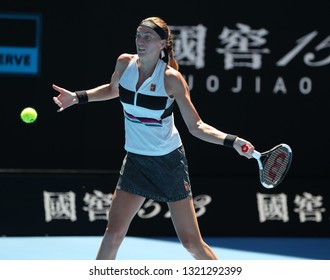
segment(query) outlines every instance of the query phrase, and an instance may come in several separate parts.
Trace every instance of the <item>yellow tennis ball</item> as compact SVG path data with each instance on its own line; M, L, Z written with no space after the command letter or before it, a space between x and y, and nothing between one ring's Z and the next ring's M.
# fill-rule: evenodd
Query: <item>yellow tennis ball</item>
M38 115L36 110L35 109L31 107L27 107L22 110L20 116L22 120L26 123L32 123L36 120Z

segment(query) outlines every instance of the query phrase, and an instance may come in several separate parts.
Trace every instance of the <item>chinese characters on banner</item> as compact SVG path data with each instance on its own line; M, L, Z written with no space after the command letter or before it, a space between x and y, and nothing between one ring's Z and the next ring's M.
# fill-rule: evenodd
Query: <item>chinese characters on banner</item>
M260 70L263 66L263 55L269 55L272 51L270 46L267 43L267 36L272 34L270 31L262 27L254 28L247 24L237 23L235 28L224 26L218 37L220 46L213 51L219 54L219 65L226 71L239 68L248 68L252 70ZM180 66L194 66L196 70L205 68L205 50L211 51L206 47L207 27L200 24L196 26L170 26L173 34L176 58ZM282 56L277 58L275 66L279 68L287 67L299 54L303 55L303 61L306 66L311 67L322 67L330 64L330 55L324 56L324 52L329 52L330 42L330 35L326 34L321 34L322 38L317 30L305 34L297 39L293 38L292 48L287 50ZM313 81L311 77L306 76L302 76L299 81L298 88L300 93L304 95L311 94L313 89ZM216 75L210 75L206 78L205 85L207 92L216 92L220 91L220 78ZM275 80L272 91L275 95L279 93L284 94L288 93L285 78L279 75ZM236 85L229 90L232 92L238 92L242 91L243 85L243 76L239 75L236 78ZM255 76L254 87L254 92L258 94L262 91L262 76ZM186 78L191 90L194 88L194 75L188 74ZM305 51L310 46L314 47L312 51Z
M53 220L69 220L73 222L77 221L76 201L76 197L75 193L71 191L67 192L51 192L43 191L45 215L45 221L50 222ZM257 205L260 223L268 221L276 221L289 222L289 210L288 206L287 195L283 193L277 194L269 194L257 193ZM295 196L293 213L299 215L299 219L300 223L311 222L323 223L323 213L327 211L323 205L323 197L319 195L315 195L305 192ZM81 209L88 213L89 222L108 219L108 211L112 201L113 194L106 194L98 190L94 190L93 193L85 193L83 200L85 206ZM160 214L162 206L158 203L152 200L147 200L137 214L140 219L148 219L153 218ZM197 215L199 217L205 214L208 206L212 200L211 196L205 194L194 197L194 203ZM170 218L170 213L166 212L163 218Z
M283 193L279 194L267 194L257 193L257 202L260 222L262 223L268 220L276 220L284 222L289 222L289 212L287 200L287 195ZM299 215L299 222L304 223L310 221L319 223L323 221L323 214L326 210L323 206L323 197L319 195L314 195L310 193L305 192L301 195L297 194L295 197L294 202L295 207L294 207L293 211Z
M46 222L50 222L54 220L69 220L73 222L77 221L76 195L73 191L65 192L52 192L44 191L43 194L44 201L45 219ZM85 193L83 200L85 205L82 210L88 213L88 219L90 223L97 220L107 220L109 208L110 207L113 195L112 193L106 194L99 190L94 190L93 193ZM160 204L152 200L147 200L138 212L137 217L144 219L152 218L160 214L162 207ZM194 198L194 203L196 211L197 217L199 217L206 213L208 204L210 204L212 199L209 195L199 195ZM164 215L164 218L170 218L170 214L168 210Z

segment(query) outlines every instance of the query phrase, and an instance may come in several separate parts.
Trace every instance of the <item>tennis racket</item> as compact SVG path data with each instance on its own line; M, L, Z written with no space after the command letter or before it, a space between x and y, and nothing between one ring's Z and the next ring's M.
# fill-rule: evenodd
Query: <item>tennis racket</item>
M280 184L280 183L284 178L288 171L291 164L292 158L292 150L290 146L286 144L280 144L267 151L261 153L255 150L252 155L258 162L259 172L259 176L261 184L266 188L273 188ZM246 153L249 149L247 145L242 145L242 152Z

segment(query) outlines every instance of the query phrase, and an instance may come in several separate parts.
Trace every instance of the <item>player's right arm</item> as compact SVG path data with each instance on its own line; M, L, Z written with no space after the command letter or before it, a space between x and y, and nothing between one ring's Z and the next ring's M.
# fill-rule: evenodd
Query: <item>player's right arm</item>
M99 86L92 89L86 90L88 98L88 102L102 101L117 98L119 95L119 81L122 75L133 56L128 54L123 54L118 57L115 69L111 77L110 83ZM59 94L55 97L53 97L53 101L59 106L58 113L69 107L73 105L78 103L78 99L76 93L68 90L53 84L52 86L54 90L56 90Z

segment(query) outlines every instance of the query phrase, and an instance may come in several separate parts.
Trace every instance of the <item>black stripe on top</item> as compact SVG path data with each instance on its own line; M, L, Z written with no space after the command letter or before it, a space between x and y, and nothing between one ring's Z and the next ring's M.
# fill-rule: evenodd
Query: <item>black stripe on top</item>
M132 104L133 106L134 102L134 96L135 96L134 92L128 90L124 88L120 85L119 86L119 95L120 99L123 103Z
M136 105L142 107L153 110L165 110L168 97L165 97L151 96L139 93L137 97L137 101ZM119 87L120 93L120 100L124 103L130 104L134 105L134 99L135 93L131 91L126 89L120 85Z
M171 115L173 111L174 107L174 103L175 105L174 101L163 113L161 117L161 119L163 119Z

